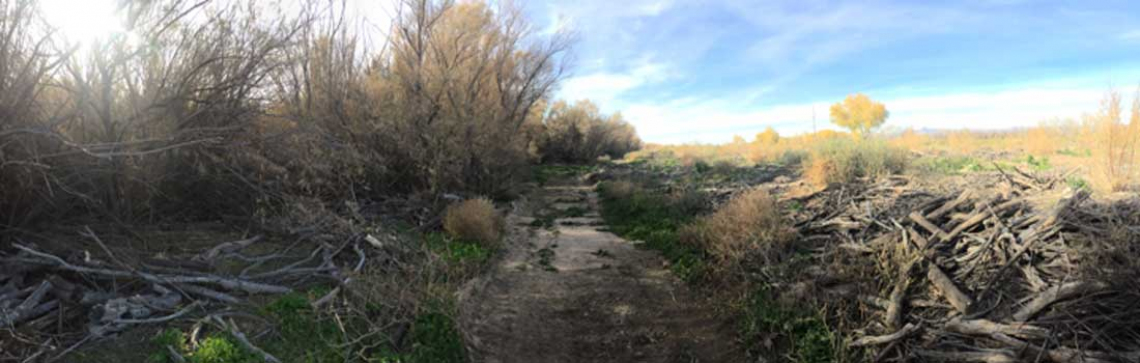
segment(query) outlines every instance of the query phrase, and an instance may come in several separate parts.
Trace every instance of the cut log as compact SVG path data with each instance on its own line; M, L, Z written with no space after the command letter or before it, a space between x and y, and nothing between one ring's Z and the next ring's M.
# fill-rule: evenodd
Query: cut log
M1011 337L1005 334L998 333L991 336L994 340L1007 344L1012 348L1018 351L1023 351L1034 357L1046 357L1051 361L1057 363L1107 363L1112 361L1101 359L1096 357L1105 355L1103 353L1093 352L1087 352L1069 348L1063 347L1048 349Z
M188 276L166 275L157 275L139 271L132 272L81 266L71 264L56 256L34 250L15 243L13 246L32 255L47 260L39 262L61 269L81 273L114 277L132 278L137 277L152 283L159 284L189 283L217 285L230 290L240 290L251 294L264 293L288 293L293 291L287 287L266 284L243 280L210 275Z
M1026 321L1050 305L1058 301L1064 300L1083 295L1096 292L1107 288L1108 284L1098 281L1080 281L1076 282L1071 282L1048 288L1039 293L1013 315L1013 320L1021 322Z
M1020 362L1013 352L1006 350L986 349L988 350L968 351L940 351L920 350L914 351L918 356L932 360L951 362L969 362L992 363L1011 363Z
M947 233L942 235L942 238L938 239L941 242L950 241L959 234L971 228L996 214L1000 214L1012 208L1020 205L1024 202L1025 198L1017 198L1002 203L996 206L992 209L992 213L988 208L980 208L965 218L967 219Z
M868 336L860 338L850 343L850 346L855 347L875 345L887 344L906 337L918 330L918 326L912 323L908 323L904 327L893 333L879 336Z
M942 297L943 297L957 310L963 314L967 313L969 307L972 303L972 299L958 288L957 286L939 266L933 262L928 263L928 278Z
M932 223L917 212L912 212L907 217L917 224L935 235L935 238L941 238L942 235L947 234L942 229Z
M945 204L939 208L926 214L925 218L929 220L940 218L953 210L970 199L973 194L971 190L966 190L961 192L957 198Z
M195 256L192 260L199 261L211 261L215 259L223 253L233 253L239 251L260 240L261 240L262 236L258 235L251 238L242 240L223 243Z
M0 313L0 327L11 327L29 318L34 317L34 314L45 296L52 288L52 284L47 281L42 281L38 287L18 306L10 311Z
M1048 329L1043 328L1024 323L1020 323L1004 324L985 319L967 319L955 318L946 323L945 328L950 331L962 334L978 336L991 336L995 334L1002 334L1029 339L1038 339L1047 338L1050 333Z

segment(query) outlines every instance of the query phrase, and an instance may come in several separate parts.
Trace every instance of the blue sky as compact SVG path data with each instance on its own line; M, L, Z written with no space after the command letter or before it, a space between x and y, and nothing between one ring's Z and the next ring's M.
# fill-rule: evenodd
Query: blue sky
M813 1L556 0L528 2L523 5L541 32L572 29L577 35L574 70L559 91L560 98L593 100L608 112L619 111L637 127L644 140L652 142L725 142L735 134L750 137L768 125L787 135L811 130L813 105L819 128L829 127L827 107L850 93L862 92L885 103L892 114L887 124L897 127L994 129L1033 125L1054 118L1074 117L1096 110L1100 98L1111 86L1130 94L1140 82L1140 2L1120 0L1091 1L1011 0L925 1Z

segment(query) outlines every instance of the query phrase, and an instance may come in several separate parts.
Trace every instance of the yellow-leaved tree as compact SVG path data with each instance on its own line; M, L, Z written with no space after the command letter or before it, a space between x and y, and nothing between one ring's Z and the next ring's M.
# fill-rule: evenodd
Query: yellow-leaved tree
M780 138L779 134L770 126L767 126L763 132L757 134L754 141L760 144L769 146L774 145L778 143Z
M889 113L883 104L875 101L867 96L860 93L856 93L848 96L841 102L831 106L830 111L831 122L851 131L857 137L862 138L873 129L882 125L889 116Z

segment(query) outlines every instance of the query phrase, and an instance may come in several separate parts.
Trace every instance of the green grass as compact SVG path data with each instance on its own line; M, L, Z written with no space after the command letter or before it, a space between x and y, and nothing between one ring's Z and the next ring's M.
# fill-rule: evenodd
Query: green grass
M546 185L550 181L556 179L579 176L592 172L597 167L594 165L540 165L535 167L533 173L535 181L540 185Z
M424 242L431 251L441 256L449 262L459 265L481 265L487 262L492 256L494 251L487 248L476 242L460 240L452 238L443 233L429 233L424 235Z
M1067 148L1065 149L1061 149L1057 151L1057 154L1075 157L1091 157L1092 153L1090 149L1073 149Z
M607 191L608 184L604 183L598 186L601 197L602 215L612 232L627 239L643 242L637 246L658 251L670 261L672 271L679 277L687 281L694 281L702 275L705 267L705 252L698 249L681 243L678 232L682 226L692 221L697 213L692 203L684 198L673 198L639 189L627 196L616 196Z
M1066 184L1073 189L1078 190L1090 190L1091 186L1086 180L1080 177L1075 176L1071 176L1066 179Z
M837 337L826 324L821 314L808 312L783 306L774 301L767 290L760 289L753 292L744 304L740 324L740 334L748 344L749 353L769 357L779 355L789 358L790 362L805 363L815 363L834 362L837 358L836 349ZM766 337L774 340L774 347L763 347L758 344Z
M395 352L385 345L365 360L353 355L341 348L346 342L336 323L327 317L320 317L309 307L310 300L303 294L295 293L282 296L261 309L261 315L277 325L274 333L254 343L285 362L312 363L343 362L428 363L459 363L467 361L462 339L451 316L454 309L442 299L429 301L423 311L416 315L410 330L410 345L401 352ZM223 333L206 336L196 349L190 349L185 332L174 327L163 331L151 340L153 352L147 360L151 363L166 363L175 361L166 347L171 346L190 363L261 363L264 359L241 346L230 335ZM324 295L315 290L310 296ZM387 340L378 335L377 340Z
M1028 155L1025 162L1029 165L1032 170L1039 171L1044 171L1050 169L1051 167L1049 159L1046 157L1035 157L1032 155Z
M917 166L921 169L941 174L954 175L981 171L986 169L979 160L969 156L947 156L945 157L936 157L925 159L919 162Z

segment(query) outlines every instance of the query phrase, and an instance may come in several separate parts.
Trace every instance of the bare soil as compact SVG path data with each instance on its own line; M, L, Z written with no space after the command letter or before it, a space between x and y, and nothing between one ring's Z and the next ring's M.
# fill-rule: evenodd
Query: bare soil
M460 324L475 362L744 362L744 353L737 342L734 323L716 312L716 304L672 275L661 257L653 252L636 248L634 244L606 231L598 212L597 197L592 187L577 185L543 187L508 217L510 231L505 255L487 275L466 285L460 300ZM555 219L554 226L546 228L531 226L536 216L554 209L567 210L575 207L587 210L582 216Z

